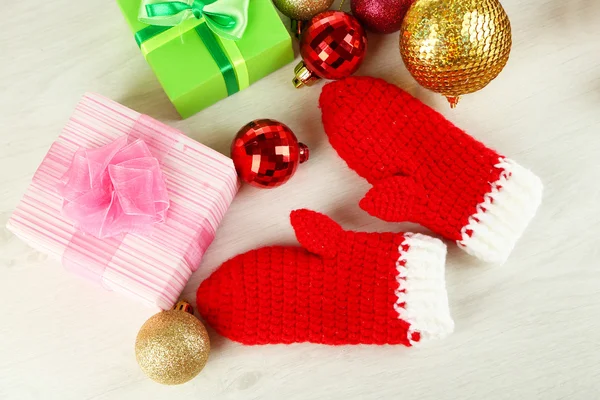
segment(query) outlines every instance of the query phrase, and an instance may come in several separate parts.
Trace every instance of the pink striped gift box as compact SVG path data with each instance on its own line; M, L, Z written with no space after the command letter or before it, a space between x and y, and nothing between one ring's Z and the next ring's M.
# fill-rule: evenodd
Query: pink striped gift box
M236 171L231 159L189 138L175 129L96 94L86 94L79 103L73 115L37 170L30 186L8 222L8 229L33 247L62 261L66 268L92 279L107 289L125 294L149 305L167 309L175 304L191 275L199 266L202 256L213 240L217 229L239 187ZM155 225L149 234L128 234L102 239L78 231L70 220L62 215L63 200L56 189L70 166L77 150L102 147L125 135L143 140L154 157L158 159L166 183L170 205L164 223Z

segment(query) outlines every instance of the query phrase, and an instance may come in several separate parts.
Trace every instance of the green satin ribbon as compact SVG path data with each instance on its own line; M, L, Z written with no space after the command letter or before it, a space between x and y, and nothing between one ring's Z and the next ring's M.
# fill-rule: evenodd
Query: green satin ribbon
M214 34L206 24L200 24L195 28L220 70L225 82L228 95L232 95L240 90L238 80L232 64L223 50L220 46Z
M143 43L160 34L172 28L171 27L165 26L155 26L151 25L138 31L135 35L135 39L139 47L142 47Z
M242 37L247 25L248 0L142 0L138 20L150 25L135 33L135 39L145 56L163 44L178 37L192 28L196 31L219 68L224 79L228 95L231 95L249 86L249 76L245 61L235 41Z
M211 30L220 37L231 40L238 40L242 38L247 26L247 20L249 0L142 0L138 20L149 25L162 26L176 26L189 19L204 19Z

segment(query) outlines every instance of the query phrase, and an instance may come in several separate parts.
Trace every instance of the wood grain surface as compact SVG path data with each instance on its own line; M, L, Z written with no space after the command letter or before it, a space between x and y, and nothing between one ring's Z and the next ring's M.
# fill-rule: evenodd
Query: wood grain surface
M514 45L508 65L499 78L479 93L464 97L456 110L450 110L443 98L418 87L403 67L398 50L398 34L383 36L371 35L367 60L359 73L385 78L405 88L481 140L536 172L546 184L543 205L506 265L497 268L480 263L450 245L447 280L456 331L449 339L418 348L357 346L336 348L305 344L287 346L245 347L226 340L211 331L212 353L207 367L194 381L179 387L163 387L148 380L136 365L133 346L138 329L154 311L84 282L0 228L0 399L334 399L474 400L485 399L599 399L600 391L600 3L596 0L503 0L513 26ZM24 192L36 168L84 92L95 91L170 124L226 155L234 132L251 119L266 117L285 121L311 149L311 159L288 184L271 192L245 187L234 202L200 268L183 294L192 300L198 284L227 258L261 245L296 243L288 219L289 210L304 207L328 213L349 229L426 231L413 225L384 223L363 213L356 204L369 186L346 167L329 145L321 126L317 102L320 86L295 90L291 83L293 63L247 89L186 120L180 120L139 52L114 0L2 1L0 46L0 223L2 227Z

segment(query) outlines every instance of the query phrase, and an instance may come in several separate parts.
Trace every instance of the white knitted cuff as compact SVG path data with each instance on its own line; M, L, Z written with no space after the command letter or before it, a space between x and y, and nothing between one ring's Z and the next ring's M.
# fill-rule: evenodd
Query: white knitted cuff
M454 331L454 323L450 315L447 292L445 282L445 272L446 246L439 240L420 234L406 234L405 239L399 248L400 256L396 264L398 271L397 279L398 285L396 292L397 300L394 307L400 319L410 324L407 336L411 344L421 343L425 340L443 338Z
M509 256L518 240L535 214L541 202L543 186L540 179L530 171L526 169L509 159L501 158L496 167L503 169L499 179L491 185L491 191L486 194L483 202L477 206L477 212L470 217L467 225L462 228L462 240L458 241L458 245L468 253L484 261L497 264L503 264Z

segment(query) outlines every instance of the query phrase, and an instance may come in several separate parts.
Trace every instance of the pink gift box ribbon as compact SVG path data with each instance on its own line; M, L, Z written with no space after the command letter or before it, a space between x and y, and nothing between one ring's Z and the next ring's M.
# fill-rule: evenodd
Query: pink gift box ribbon
M156 223L164 223L169 205L167 189L159 160L155 157L142 139L137 139L130 143L130 138L127 134L104 146L93 149L82 149L76 152L70 167L57 188L63 200L62 214L74 222L74 226L80 231L101 238L113 237L125 233L149 234Z

